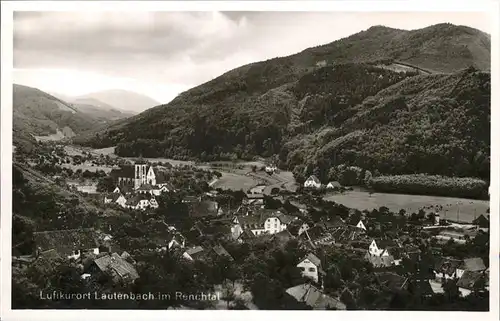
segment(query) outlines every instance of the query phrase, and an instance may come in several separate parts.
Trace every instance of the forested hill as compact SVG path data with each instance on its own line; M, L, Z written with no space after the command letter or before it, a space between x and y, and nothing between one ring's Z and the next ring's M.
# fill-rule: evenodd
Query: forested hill
M298 54L243 66L182 94L167 105L158 106L102 131L76 138L74 142L99 147L117 145L117 153L123 156L136 156L213 159L250 158L257 155L264 156L279 155L281 165L292 169L296 166L317 167L321 173L333 164L351 164L389 174L418 172L432 174L489 177L490 85L489 64L489 36L475 29L447 24L442 24L414 31L397 30L384 27L375 27L328 45L308 49ZM428 70L433 74L423 74L400 63Z

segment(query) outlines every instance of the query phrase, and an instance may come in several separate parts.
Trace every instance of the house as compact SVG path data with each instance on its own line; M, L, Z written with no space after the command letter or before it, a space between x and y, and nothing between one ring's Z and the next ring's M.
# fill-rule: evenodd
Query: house
M220 245L217 245L213 247L212 246L211 251L213 254L214 252L216 256L220 257L224 257L228 259L229 261L233 261L234 260L232 256L227 251L224 247Z
M127 200L126 205L127 208L139 210L144 210L149 207L153 206L147 196L139 194L136 195ZM157 202L155 206L158 206Z
M73 229L69 230L61 230L37 232L33 233L34 240L37 255L50 250L55 250L57 254L63 257L67 257L69 259L79 259L82 254L92 254L96 255L99 254L99 245L96 232L92 229Z
M311 228L305 231L300 235L299 239L306 242L307 243L313 248L321 244L330 244L334 243L331 233L327 232L323 227L319 225L316 225Z
M259 194L256 193L252 194L246 194L242 202L243 205L252 206L264 206L264 194Z
M248 229L244 229L239 235L236 240L240 243L246 243L254 241L256 237L255 234Z
M474 291L483 289L485 287L486 283L485 273L482 271L472 271L466 270L462 275L458 281L457 285L462 296L467 296Z
M296 265L302 271L302 275L306 277L310 278L316 282L316 284L319 280L319 275L320 273L324 274L323 270L321 268L321 261L317 256L312 253L310 253Z
M369 246L368 250L371 255L380 256L389 256L391 251L391 249L399 247L397 243L393 240L381 239L377 241L373 239Z
M294 298L299 302L302 302L316 310L324 310L329 309L342 310L346 310L346 305L340 301L329 296L325 294L317 288L311 284L302 284L287 289L286 293Z
M332 181L328 183L326 187L328 189L339 189L341 188L341 184L339 182L335 181Z
M462 263L462 261L450 258L441 258L436 261L434 268L434 273L436 280L441 281L456 278L457 273L457 269Z
M266 185L258 185L249 189L247 195L250 194L263 194L266 187Z
M394 258L392 255L384 256L371 255L369 251L367 251L365 256L365 260L372 264L373 267L378 268L385 268L390 267L394 265Z
M262 209L256 212L250 212L249 214L242 216L235 216L233 219L233 226L231 231L239 237L237 234L245 229L249 229L257 236L265 233L270 234L278 233L286 229L287 227L295 218L277 211Z
M107 204L117 204L123 207L125 207L127 202L126 198L119 192L117 193L113 193L104 197L104 203Z
M460 266L456 268L456 276L457 278L461 278L464 273L464 272L468 271L475 272L482 272L486 270L486 267L483 260L482 259L477 257L478 258L470 258L464 259Z
M132 187L125 185L121 185L123 186L116 186L114 190L113 189L113 193L121 193L123 195L128 195L133 193L134 191Z
M363 218L362 213L358 212L350 215L347 222L348 225L357 227L358 228L365 231L367 230L365 225L363 221Z
M275 166L277 165L272 164L268 164L267 166L266 164L265 171L268 173L273 173L277 171L279 169Z
M408 287L408 279L395 273L391 272L376 272L375 275L377 282L383 287L390 291L395 292L407 289Z
M487 218L482 214L474 220L473 221L472 223L477 226L481 228L489 228L490 224L489 219Z
M92 265L88 268L91 275L98 273L109 273L116 282L120 280L128 282L133 282L139 278L138 272L134 266L133 261L129 256L125 251L121 256L116 253L112 253L111 255L107 254L94 260Z
M185 258L192 261L197 260L203 259L206 253L204 249L200 246L196 246L194 247L189 249L185 251L182 255Z
M320 180L314 175L311 175L304 183L304 187L307 188L314 188L318 189L321 188L322 185Z

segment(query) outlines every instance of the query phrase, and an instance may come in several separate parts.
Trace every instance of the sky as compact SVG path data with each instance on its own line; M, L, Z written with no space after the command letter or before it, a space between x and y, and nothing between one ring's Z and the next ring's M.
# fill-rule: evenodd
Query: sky
M491 34L490 18L481 13L453 12L402 12L398 13L368 12L347 13L335 12L14 12L13 67L13 82L33 87L49 92L75 96L108 89L122 89L144 94L162 103L167 103L181 92L210 80L232 69L249 63L297 53L309 47L325 44L378 25L408 30L417 29L444 22L473 27Z

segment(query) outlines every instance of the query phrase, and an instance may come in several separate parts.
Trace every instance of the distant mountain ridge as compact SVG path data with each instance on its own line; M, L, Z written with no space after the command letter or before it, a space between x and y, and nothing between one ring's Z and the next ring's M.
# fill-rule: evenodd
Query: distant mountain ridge
M132 116L130 113L126 114L114 109L110 106L105 108L90 105L69 103L53 95L47 93L35 88L14 84L13 87L13 121L14 143L26 143L30 144L34 142L34 138L48 140L58 140L71 137L89 130L98 128L103 125L121 119Z
M75 100L89 99L93 99L114 107L115 108L122 111L131 112L135 114L143 111L152 107L159 105L160 103L149 97L141 94L124 90L115 89L109 90L95 92L75 97Z
M122 156L197 158L205 160L278 156L282 167L293 169L301 165L308 174L316 167L321 177L332 164L345 163L390 174L424 172L435 174L489 177L489 160L483 155L489 155L490 37L483 32L468 27L440 24L422 29L409 31L377 26L329 44L308 49L293 55L250 64L232 70L208 82L182 93L168 104L158 106L101 130L73 138L75 142L96 147L106 147L117 145L116 152ZM426 110L433 111L432 116L426 117Z

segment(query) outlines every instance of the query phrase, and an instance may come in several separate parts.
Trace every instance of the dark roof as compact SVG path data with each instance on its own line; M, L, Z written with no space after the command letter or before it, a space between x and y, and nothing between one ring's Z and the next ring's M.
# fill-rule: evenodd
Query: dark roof
M319 289L310 284L302 284L287 289L286 292L293 297L298 301L306 304L314 309L321 309L334 308L340 310L346 310L346 305L342 303L342 302L322 293Z
M375 239L376 244L379 249L385 249L398 248L399 246L394 239Z
M314 241L320 238L325 234L325 231L322 226L316 225L314 226L306 231L306 232L302 235L307 234L306 237L308 237L311 241L315 242Z
M148 200L149 202L149 198L147 196L139 194L137 194L127 200L126 205L131 205L135 206L142 200Z
M484 228L489 227L489 222L488 218L487 218L482 214L474 220L473 223L474 224Z
M111 199L111 202L116 202L121 195L122 197L122 194L120 193L112 193L106 196L109 199Z
M380 285L384 286L391 290L395 291L403 289L406 286L407 282L407 278L404 277L392 272L375 272L375 274L376 278Z
M154 189L154 187L150 184L142 184L139 188L138 190L141 191L150 191Z
M335 187L341 187L341 184L339 182L335 181L332 181L328 183L327 186L329 185Z
M323 220L318 223L318 225L322 225L324 229L329 229L345 225L344 221L339 217L337 216L332 216L334 217L329 217L327 220Z
M228 259L232 261L233 259L233 258L227 251L223 246L219 245L215 246L211 249L219 256L224 256L228 258Z
M457 283L458 287L466 289L473 290L476 285L483 277L483 273L479 271L465 271Z
M439 273L444 273L448 275L452 275L461 264L462 262L459 260L448 258L441 258L436 261L434 268L435 271Z
M381 256L371 255L367 250L365 257L365 259L369 262L375 267L388 267L392 266L394 262L394 258L392 255L386 256Z
M319 266L321 265L321 261L315 254L311 253L309 253L302 261L306 259L308 260L312 263L317 266Z
M135 279L139 278L137 271L134 266L116 253L112 253L114 254L102 256L94 261L97 266L102 272L109 271L116 276L125 279L135 280Z
M120 192L124 194L128 194L134 192L134 190L132 186L124 185L120 186L116 186L120 189Z
M42 252L54 249L61 255L70 255L75 250L86 250L99 247L96 234L93 229L72 229L70 230L58 230L52 231L34 232L33 235L36 246Z
M348 226L349 225L355 226L360 222L358 221L362 221L362 217L363 219L362 213L355 213L351 215L350 215L347 221Z
M478 271L482 271L486 270L486 267L483 260L480 258L466 258L468 259L464 259L463 263L461 264L460 268L467 271L474 271L474 272Z
M246 229L245 228L238 238L244 240L246 240L255 239L256 237L250 230Z

